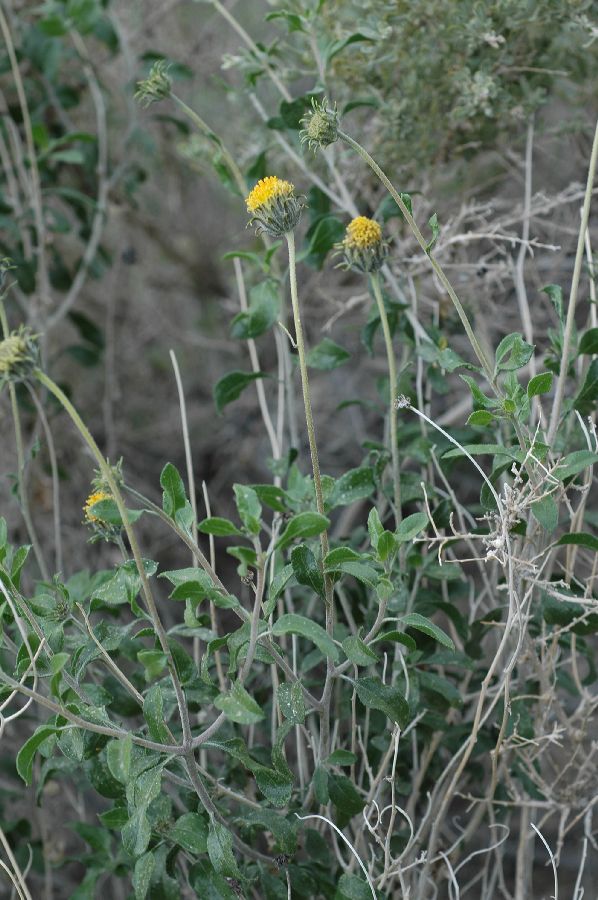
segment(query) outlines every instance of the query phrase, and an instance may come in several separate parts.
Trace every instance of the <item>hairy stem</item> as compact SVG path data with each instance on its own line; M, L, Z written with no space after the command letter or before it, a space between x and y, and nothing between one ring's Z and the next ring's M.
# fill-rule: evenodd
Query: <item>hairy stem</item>
M371 282L381 321L386 350L389 378L389 424L394 495L395 517L396 527L400 526L401 516L400 466L397 433L397 411L395 405L397 390L397 379L396 364L391 333L382 295L379 273L375 272L371 276Z
M286 234L289 257L289 274L296 343L298 354L307 429L312 465L317 511L324 516L324 506L319 461L311 403L305 348L299 305L296 272L296 261L294 233L290 232ZM330 735L330 706L334 668L332 660L328 657L326 679L321 701L322 705L320 732L320 753L327 755ZM330 577L323 572L324 579L327 633L332 637L333 629L333 589ZM325 529L320 535L322 558L322 567L329 550L328 533Z

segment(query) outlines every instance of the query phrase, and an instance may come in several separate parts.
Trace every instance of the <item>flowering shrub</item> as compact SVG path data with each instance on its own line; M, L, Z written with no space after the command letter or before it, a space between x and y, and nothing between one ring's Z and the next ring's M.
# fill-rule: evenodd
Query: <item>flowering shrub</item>
M572 897L580 900L594 838L596 669L594 663L598 628L592 470L598 459L595 413L598 391L594 266L589 221L598 151L598 128L589 151L580 225L569 288L543 287L554 307L554 326L541 349L534 344L522 267L513 266L523 324L490 348L444 264L442 225L425 200L400 190L331 100L298 101L294 146L283 139L279 173L250 171L176 92L169 65L160 59L136 88L141 105L170 104L218 149L217 165L257 234L231 250L243 309L233 320L233 336L246 344L249 368L228 372L214 384L214 405L219 415L252 390L270 448L262 482L230 485L234 514L224 517L197 488L182 379L174 357L184 437L186 472L166 460L160 476L161 504L139 491L133 461L109 461L39 347L42 338L8 320L9 281L2 296L0 374L12 417L19 456L16 490L36 559L0 526L1 657L0 735L27 723L29 731L16 756L17 775L43 798L52 786L94 799L74 829L87 845L75 900L99 896L100 888L144 898L385 898L530 897L543 866L534 866L534 838L550 863L550 888L557 897L563 847L577 853ZM384 371L368 437L359 445L360 464L332 476L321 465L323 420L311 388L348 362L349 353L329 338L310 346L304 267L332 268L334 251L370 306L362 338ZM90 454L89 491L81 513L91 541L106 543L117 561L108 569L44 572L26 491L20 415L30 401L44 423L48 407ZM4 818L0 835L7 859L3 869L20 897L32 898L30 884L51 861L33 857ZM461 353L451 347L439 319L430 322L418 311L418 264L451 310ZM186 563L174 569L145 556L143 522L152 521ZM344 153L378 202L375 211L351 192L335 161ZM442 407L449 379L467 395L467 410L447 424ZM273 61L242 29L254 65L287 90ZM308 15L300 4L271 14L303 36ZM481 69L471 75L482 113L495 94ZM329 15L321 2L310 6L311 25ZM489 20L486 45L503 45ZM519 842L514 863L508 855L510 835ZM379 28L396 5L384 3ZM260 365L273 346L272 369ZM344 48L326 50L330 63ZM367 32L345 42L369 42ZM211 4L230 20L228 8Z

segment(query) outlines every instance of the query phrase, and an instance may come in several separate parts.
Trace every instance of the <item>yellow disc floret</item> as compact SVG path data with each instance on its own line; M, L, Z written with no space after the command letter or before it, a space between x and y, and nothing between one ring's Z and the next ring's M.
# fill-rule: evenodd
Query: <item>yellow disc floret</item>
M382 239L382 231L380 226L376 221L364 216L358 216L351 221L346 230L346 241L347 245L361 250L370 248L380 243Z
M273 200L281 198L289 198L294 192L294 185L288 181L280 179L276 176L268 176L259 180L246 198L246 204L248 212L255 213Z
M91 523L95 523L103 521L99 517L93 514L92 509L99 502L112 499L110 494L109 494L104 491L98 490L90 494L86 501L83 509L85 514L86 520Z

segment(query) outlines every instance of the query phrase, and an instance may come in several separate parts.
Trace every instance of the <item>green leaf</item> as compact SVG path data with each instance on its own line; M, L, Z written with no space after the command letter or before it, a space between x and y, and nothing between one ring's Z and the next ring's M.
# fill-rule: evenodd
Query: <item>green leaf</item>
M372 547L377 550L379 538L385 530L380 519L377 509L374 506L371 510L368 516L368 530Z
M578 353L591 355L598 354L598 328L590 328L582 336L579 343Z
M55 726L47 725L43 725L38 727L31 737L26 741L17 754L16 761L16 768L18 773L26 785L30 785L32 778L32 768L35 755L41 745L51 736L58 733L62 730Z
M135 561L130 560L118 567L113 576L96 587L92 587L91 595L92 599L92 610L95 606L94 601L98 601L109 606L113 606L126 603L133 604L141 588L141 582ZM151 560L143 560L144 569L147 576L151 576L157 571L157 564Z
M573 533L565 534L557 541L557 545L578 545L594 551L598 553L598 538L590 534L582 532L575 532Z
M298 259L304 259L307 264L317 269L321 269L328 254L335 244L341 241L345 232L345 224L334 215L324 214L315 219L306 232L306 248L299 254Z
M338 54L349 45L358 42L370 42L375 39L360 32L355 32L349 36L332 42L327 46L324 52L325 60L327 64Z
M331 566L327 564L325 567L325 572L337 575L340 573L352 576L369 587L376 587L379 580L378 572L370 565L361 561L356 561L348 560L343 562L335 563Z
M249 291L249 305L247 311L240 312L233 320L231 326L231 334L233 338L242 339L256 338L268 330L278 319L280 315L280 287L274 279L268 279L255 286Z
M357 761L357 755L351 752L343 749L337 749L327 758L326 762L331 765L344 766L349 766L355 764Z
M495 371L515 371L525 366L530 360L534 350L534 346L526 342L520 333L511 333L501 340L496 350L495 359Z
M574 401L573 407L582 415L589 415L595 410L598 399L598 359L594 359L590 364L583 384Z
M160 477L160 484L163 490L163 508L165 513L173 519L177 511L185 507L187 500L185 487L182 478L173 464L167 462L162 471Z
M541 291L547 294L554 306L561 326L564 326L565 320L564 313L562 288L558 285L550 284L541 289Z
M495 421L495 416L490 412L486 410L476 410L471 413L467 421L467 425L482 426L486 426Z
M326 805L329 801L330 798L328 788L329 778L327 770L321 765L316 766L312 780L314 795L317 801L322 805Z
M558 526L559 512L557 504L551 495L547 495L531 504L531 509L533 515L545 531L551 533Z
M275 622L272 630L273 634L277 636L290 633L300 635L315 644L324 656L337 662L339 657L338 649L332 639L320 625L312 620L297 614L284 614Z
M432 232L432 236L431 240L427 244L425 250L429 254L435 245L438 239L440 233L440 229L438 221L437 215L435 212L428 221L428 225Z
M242 371L233 371L224 376L216 383L213 393L217 413L221 414L225 406L238 399L242 392L253 382L257 379L267 377L266 373L260 372L247 373Z
M598 454L592 452L587 450L581 450L568 454L560 459L552 474L560 480L563 481L573 476L598 463Z
M390 685L386 685L377 677L365 677L357 680L356 685L358 699L367 707L379 710L403 729L409 721L409 705L398 689Z
M291 798L293 786L292 779L289 774L264 767L260 767L255 770L255 775L256 783L259 789L273 806L281 808L287 805Z
M322 570L313 553L306 544L301 544L293 549L291 556L291 561L293 572L298 583L311 588L317 594L323 599L325 595Z
M160 650L144 650L137 653L137 658L143 666L145 670L145 678L148 683L152 681L162 673L167 664L167 656Z
M233 487L237 509L241 520L250 533L255 535L259 534L261 527L261 515L262 509L256 492L251 488L247 486L239 484L234 484Z
M306 714L305 701L301 687L301 683L297 681L292 683L284 682L280 683L278 687L277 696L281 712L286 719L295 724L303 724Z
M358 876L347 873L343 873L339 880L337 888L341 895L342 900L372 900L372 891L367 881Z
M363 560L363 556L351 548L343 546L334 549L327 554L324 560L324 565L327 570L333 570L338 569L339 566L345 562L354 561L358 562Z
M297 825L289 821L284 816L264 808L260 809L254 808L250 810L244 809L242 817L243 823L251 825L255 823L263 827L272 834L280 851L288 855L294 854L297 848Z
M457 448L448 450L442 454L442 459L449 459L463 457L467 453L472 456L481 455L489 455L506 456L513 460L517 460L517 452L512 448L508 448L499 444L464 444L463 449Z
M326 338L313 347L307 354L307 366L321 370L330 371L344 364L350 357L350 353L330 339Z
M208 825L202 816L194 812L190 812L180 816L170 830L169 838L188 852L194 855L201 855L207 852Z
M343 649L347 657L354 665L361 666L369 666L378 661L379 657L370 649L360 637L354 635L345 639L342 643Z
M198 526L198 530L202 533L217 536L228 536L232 535L239 536L243 534L234 524L227 519L219 517L211 517L203 520Z
M365 805L365 800L357 790L351 780L347 776L329 773L328 780L328 789L331 800L337 809L345 818L349 819L361 812Z
M116 503L111 499L106 499L95 502L91 508L93 512L93 516L106 523L118 526L122 526L122 519ZM135 524L143 514L145 510L138 510L126 509L128 523Z
M397 543L395 535L391 532L385 530L380 537L378 543L378 556L381 561L384 562L397 550Z
M209 825L207 841L207 851L212 865L217 873L223 876L238 879L240 875L232 849L233 845L233 840L231 830L218 822L212 820Z
M402 520L395 533L396 542L401 543L413 540L428 524L428 518L426 513L415 513Z
M132 880L135 894L135 900L145 900L149 889L155 865L155 860L153 852L149 852L138 858L135 864Z
M463 704L463 699L454 684L447 679L428 671L418 671L417 675L421 690L430 691L440 696L451 706L458 707Z
M133 746L131 734L127 734L124 738L116 739L109 742L107 748L107 764L110 772L115 779L122 784L128 784L131 777L132 750Z
M233 608L238 605L238 601L234 596L226 594L219 588L215 586L210 576L202 569L198 567L190 567L183 569L161 572L159 577L166 578L176 587L170 596L175 600L191 600L198 602L206 598L210 599L218 606L224 608Z
M377 637L373 639L372 643L375 643L383 641L389 641L401 643L411 651L415 650L417 646L415 640L410 636L398 630L392 630L390 631L381 633Z
M417 613L411 613L402 617L401 623L407 627L418 630L433 638L438 642L449 649L454 650L455 648L453 641L444 631L427 618Z
M332 508L347 505L356 501L370 496L375 491L375 485L373 475L373 470L369 467L359 467L347 471L339 478L335 482L331 497L328 499L328 503Z
M267 617L272 614L277 599L284 591L288 583L293 576L293 566L289 563L275 575L269 587L268 594L268 600L264 605L264 613Z
M140 806L133 814L122 830L122 840L123 846L126 852L135 857L140 856L145 853L151 838L151 827L146 812L147 806Z
M459 376L468 386L472 395L474 406L478 406L486 409L490 408L491 409L496 407L496 401L491 398L486 396L481 390L475 381L472 377L464 374L459 374Z
M276 549L282 549L287 546L295 539L303 539L316 536L328 528L330 524L330 520L324 516L314 512L302 512L291 518L276 545Z
M143 714L148 726L148 730L152 739L160 743L170 743L172 740L165 722L164 715L164 705L162 692L159 684L155 684L150 689L144 699L143 708Z
M240 683L235 682L227 693L222 693L217 696L214 701L214 706L224 712L227 718L235 723L244 725L253 724L263 719L265 715L264 711L244 688Z
M527 395L529 398L549 392L551 390L553 379L553 375L549 371L535 376L529 381L527 388Z

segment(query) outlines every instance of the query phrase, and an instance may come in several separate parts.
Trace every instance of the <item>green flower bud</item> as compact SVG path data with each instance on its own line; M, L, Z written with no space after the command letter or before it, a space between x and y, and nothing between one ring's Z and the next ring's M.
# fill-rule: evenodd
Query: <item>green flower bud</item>
M309 147L315 151L319 148L324 148L336 141L338 137L339 116L335 104L333 108L328 107L326 97L320 104L312 97L312 112L303 117L301 121L303 128L300 133L301 143L307 143Z

